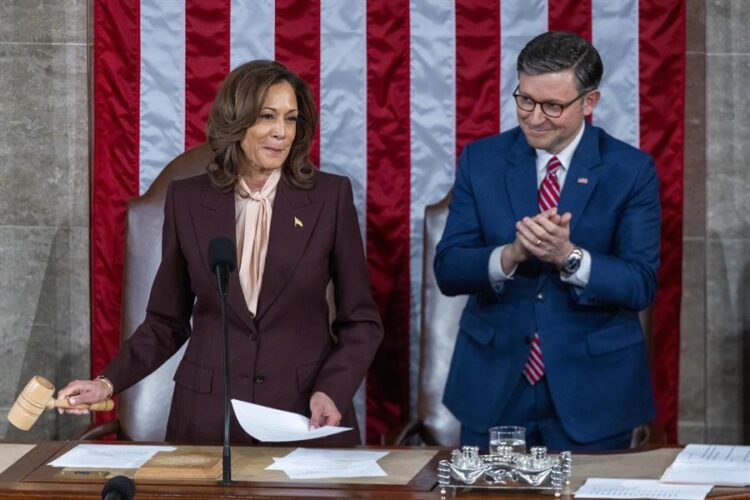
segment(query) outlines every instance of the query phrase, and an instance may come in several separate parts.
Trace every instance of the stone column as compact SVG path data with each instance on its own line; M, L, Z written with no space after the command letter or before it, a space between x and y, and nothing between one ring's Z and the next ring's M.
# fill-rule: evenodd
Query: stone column
M59 417L56 412L47 412L30 432L24 433L8 426L5 416L16 396L33 375L43 375L60 387L76 376L89 378L89 153L87 0L3 0L0 4L0 170L0 377L0 438L19 441L69 438L73 429L88 424L87 417Z

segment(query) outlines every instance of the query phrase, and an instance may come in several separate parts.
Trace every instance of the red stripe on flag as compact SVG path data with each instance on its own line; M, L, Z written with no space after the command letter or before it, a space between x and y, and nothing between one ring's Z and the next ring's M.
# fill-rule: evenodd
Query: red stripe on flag
M368 132L367 215L367 256L374 297L380 309L384 325L385 337L376 356L367 379L367 443L377 443L389 431L408 418L409 404L410 275L409 270L410 252L410 92L410 36L409 27L410 17L408 0L395 0L387 2L367 2L367 128Z
M275 49L275 59L283 64L303 78L311 87L315 100L316 109L320 110L319 103L320 81L320 0L276 0ZM319 133L316 133L311 150L311 158L314 164L319 165Z
M500 0L458 0L455 6L456 56L456 151L459 155L466 143L499 132L500 102Z
M98 375L118 350L120 334L121 283L124 257L124 243L127 203L130 198L138 194L139 171L138 167L140 68L140 8L138 0L124 0L116 2L97 0L94 4L94 107L96 114L94 125L94 140L90 226L91 270L91 376Z
M229 72L230 64L230 0L216 0L209 2L198 0L186 0L185 11L185 148L189 149L206 141L206 124L211 106L221 83Z
M657 423L665 427L670 442L676 442L679 374L681 282L683 203L685 51L685 2L656 2L649 0L641 0L639 4L640 128L640 146L654 157L661 182L662 221L661 258L658 280L659 286L654 306L653 325L653 381L657 410Z
M566 31L576 33L590 41L592 40L592 27L591 0L549 0L548 5L548 29L551 31Z

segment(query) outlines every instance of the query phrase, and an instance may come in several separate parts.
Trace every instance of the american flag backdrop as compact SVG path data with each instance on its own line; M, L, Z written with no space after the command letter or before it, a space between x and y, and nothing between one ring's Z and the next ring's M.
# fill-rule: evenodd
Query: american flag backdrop
M548 30L574 31L591 40L601 53L605 68L601 99L592 120L612 134L654 155L659 170L663 208L662 259L654 318L653 376L660 424L665 426L672 441L676 438L682 238L683 168L683 119L685 60L685 1L678 0L94 0L94 136L91 217L91 348L93 376L99 374L118 349L122 270L127 200L144 192L158 173L174 156L205 141L205 120L218 87L229 70L250 59L275 59L297 72L313 87L321 117L319 133L313 147L313 160L325 171L346 175L352 180L373 289L384 322L385 338L364 385L367 442L376 443L413 412L418 367L423 207L443 199L453 183L456 156L466 142L516 126L515 107L511 94L517 83L515 61L519 51L531 37Z

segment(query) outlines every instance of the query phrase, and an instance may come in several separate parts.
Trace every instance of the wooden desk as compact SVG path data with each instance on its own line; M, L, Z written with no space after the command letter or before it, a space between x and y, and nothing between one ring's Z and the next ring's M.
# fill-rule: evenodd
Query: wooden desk
M348 484L317 481L295 482L287 480L278 482L260 481L241 481L230 487L224 487L212 481L166 482L137 482L137 499L176 498L194 500L212 498L252 499L291 498L321 499L342 498L404 500L441 499L435 473L438 460L449 455L445 450L439 452L406 484L393 485L377 484ZM0 498L81 499L100 499L102 487L107 478L83 475L59 477L59 470L45 464L77 444L73 442L45 442L39 444L0 474ZM577 488L589 476L658 478L679 450L666 448L646 452L611 455L574 455L573 487ZM459 500L480 500L490 498L555 498L550 495L531 495L523 493L492 494L488 492L463 491L458 496ZM750 499L750 489L715 488L709 497L720 499Z

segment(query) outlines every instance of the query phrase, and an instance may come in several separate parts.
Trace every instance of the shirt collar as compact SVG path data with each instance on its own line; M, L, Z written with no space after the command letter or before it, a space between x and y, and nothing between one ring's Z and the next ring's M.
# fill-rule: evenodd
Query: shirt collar
M547 174L546 167L550 159L554 156L556 156L560 162L562 167L566 172L569 167L573 156L582 138L585 127L585 122L581 125L580 129L572 141L559 153L555 155L541 149L536 149L537 161L536 160L537 171L542 177Z
M273 170L267 179L260 191L251 191L243 177L239 178L235 188L236 198L236 202L246 202L250 200L258 200L262 198L267 198L270 202L274 199L278 183L281 177L281 168Z

